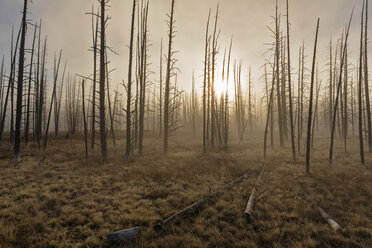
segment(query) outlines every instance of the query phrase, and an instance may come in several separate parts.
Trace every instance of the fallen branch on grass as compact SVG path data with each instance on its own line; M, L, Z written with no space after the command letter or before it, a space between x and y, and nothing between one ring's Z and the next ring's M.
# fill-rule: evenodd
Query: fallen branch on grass
M248 174L248 172L243 175L229 183L225 185L213 193L212 193L208 195L202 199L190 205L179 212L173 215L165 220L160 222L155 226L155 230L159 231L177 222L182 218L188 215L190 215L194 213L199 209L206 203L219 195L221 195L223 190L224 190L228 189L244 180Z
M227 184L222 187L216 191L208 195L202 199L190 205L179 212L164 220L155 225L154 229L158 231L163 230L167 227L176 223L183 218L194 213L199 209L206 203L216 197L222 195L223 191L228 189L244 180L247 176L249 172L248 172ZM123 230L106 234L106 238L110 241L124 241L124 242L136 239L142 228L143 227L133 227L135 228L127 229Z
M247 203L246 208L244 212L244 216L249 223L252 219L252 213L255 200L258 196L257 193L257 187L260 182L260 180L266 167L267 163L265 163L262 168L261 171L251 192L251 194Z
M313 198L309 195L301 184L300 185L301 190L302 188L303 193L308 200L315 209L318 210L324 220L328 221L327 222L335 232L342 229L340 225L330 216L317 204Z
M135 239L140 230L140 228L138 227L134 227L134 228L118 231L116 232L108 233L106 236L108 240L131 240Z

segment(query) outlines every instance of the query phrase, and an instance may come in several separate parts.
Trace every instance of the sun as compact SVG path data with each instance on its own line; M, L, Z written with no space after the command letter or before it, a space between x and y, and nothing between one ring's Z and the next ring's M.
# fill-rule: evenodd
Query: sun
M222 95L224 95L225 97L226 91L229 95L233 94L234 90L233 85L230 81L228 85L227 82L227 80L217 79L214 86L215 92L215 94L218 98Z

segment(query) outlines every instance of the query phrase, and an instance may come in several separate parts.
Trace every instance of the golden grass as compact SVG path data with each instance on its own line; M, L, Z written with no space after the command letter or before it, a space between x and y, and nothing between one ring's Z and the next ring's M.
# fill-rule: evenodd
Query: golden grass
M350 152L344 154L342 146L336 148L334 168L327 168L327 140L321 140L314 151L310 177L304 173L304 158L300 157L297 164L292 164L289 149L269 151L269 163L258 189L261 194L254 209L254 218L251 224L246 223L243 212L251 190L262 165L262 143L254 141L242 145L232 144L229 150L202 154L199 141L177 136L171 145L171 153L167 156L162 156L160 141L155 137L146 140L144 157L135 156L131 164L124 164L124 147L119 145L115 151L110 150L110 160L104 164L100 163L99 152L90 156L89 164L85 166L82 137L77 137L66 143L63 139L52 139L45 159L41 159L34 148L22 152L22 163L13 165L7 145L0 145L1 153L5 158L0 163L0 248L17 247L112 247L105 241L105 233L141 225L145 228L139 239L132 243L121 245L133 247L372 247L372 183L371 170L359 166L357 143L350 144ZM247 171L250 172L248 178L228 191L193 216L167 230L157 233L151 227L159 221L166 218ZM297 185L303 183L309 194L343 227L342 233L335 233L308 202ZM372 161L372 156L367 153L367 161ZM123 145L124 140L118 142Z

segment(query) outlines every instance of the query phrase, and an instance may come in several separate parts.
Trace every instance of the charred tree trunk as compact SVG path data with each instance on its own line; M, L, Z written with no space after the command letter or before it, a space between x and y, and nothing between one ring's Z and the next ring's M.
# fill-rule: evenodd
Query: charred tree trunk
M362 13L361 22L361 32L360 49L359 70L358 94L358 105L359 125L359 134L360 154L361 164L364 165L365 163L364 151L363 136L363 122L362 117L364 110L363 112L362 105L362 84L363 58L363 32L364 14L365 2L363 1ZM368 89L366 89L366 92L368 92Z
M88 165L88 140L87 135L88 137L87 124L86 118L85 103L85 82L83 79L82 84L82 103L83 117L84 133L85 151L86 165Z
M25 147L28 148L29 134L30 120L30 116L31 94L32 78L32 74L34 54L35 43L36 39L37 29L37 22L35 25L33 40L31 54L30 66L29 77L28 87L27 100L26 109L27 107L26 113L25 132Z
M27 28L27 0L24 0L23 16L22 21L22 28L20 44L20 49L18 73L17 92L17 97L16 116L15 135L14 158L14 162L18 163L20 160L19 154L20 152L21 133L22 111L23 84L24 69L25 55L25 44Z
M364 72L365 94L366 100L365 98L366 104L368 132L368 139L369 153L372 153L372 130L371 115L370 106L369 87L369 83L368 62L368 0L366 0L365 13L365 24L364 45Z
M101 157L102 161L107 161L107 152L106 129L106 125L105 102L105 79L106 75L105 68L106 70L105 61L105 53L106 49L105 40L106 16L105 17L106 0L100 0L100 6L101 10L100 17L100 50L99 48L100 56L100 82L99 80L100 86L99 92L100 98L100 108L99 106L100 114L100 128L101 150Z
M288 56L287 54L288 64L288 81L289 99L289 103L290 119L291 139L292 152L292 156L293 162L296 162L296 157L295 138L295 134L293 120L293 112L292 95L291 76L291 72L290 53L290 43L289 24L289 13L288 0L287 1L287 48Z
M126 155L126 160L129 161L132 148L131 131L131 115L132 115L131 111L132 89L132 74L133 54L134 32L135 18L136 0L133 0L132 18L131 23L131 33L130 37L129 56L128 76L127 89L127 97L126 118L126 150L125 157Z
M57 86L57 82L59 69L62 53L62 51L60 51L57 67L56 67L53 80L53 89L51 101L49 111L48 117L45 134L43 150L44 155L45 155L47 144L48 137L49 131L50 122L52 113L53 106L53 102L55 101L56 90Z
M310 170L310 162L311 142L311 133L313 109L313 97L314 79L315 69L316 55L318 38L319 24L319 17L317 23L316 36L315 41L313 58L312 69L311 78L310 91L310 95L309 110L308 117L307 136L306 157L306 172L309 176Z
M209 10L209 12L206 30L205 43L205 49L204 64L203 93L203 152L206 153L207 149L207 117L208 113L207 108L207 94L209 94L207 91L207 74L209 70L209 67L207 70L208 64L208 58L209 58L208 54L209 38L209 26L211 10Z
M329 166L333 165L332 164L333 152L334 134L335 132L336 120L338 103L340 92L342 81L343 70L344 66L345 58L345 54L347 42L348 41L349 31L353 14L352 12L349 22L346 35L345 40L344 48L340 48L342 49L342 53L340 65L340 70L339 79L336 92L336 97L334 102L334 106L332 118L333 118L332 122L331 135L330 149L329 158Z
M164 154L168 154L168 149L169 127L169 121L170 113L169 109L170 101L170 83L172 71L171 72L172 66L172 56L174 52L172 51L173 39L175 35L174 32L174 24L175 26L174 17L174 12L175 0L172 0L171 7L171 11L169 25L169 41L168 45L167 66L166 79L165 86L164 119L164 137L163 150Z

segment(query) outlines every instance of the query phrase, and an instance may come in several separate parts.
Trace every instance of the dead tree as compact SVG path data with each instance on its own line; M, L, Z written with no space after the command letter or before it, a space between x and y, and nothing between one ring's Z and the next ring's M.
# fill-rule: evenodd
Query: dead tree
M278 117L279 126L279 130L280 146L283 147L284 145L283 123L282 110L281 96L280 83L280 61L279 63L280 57L280 31L278 11L278 4L276 1L276 7L275 26L276 26L275 31L275 37L276 41L275 43L276 63L276 69L277 97Z
M88 138L87 123L86 119L85 102L85 82L83 79L82 84L82 102L83 118L84 132L84 136L85 150L86 166L88 163Z
M342 78L344 65L345 59L346 49L349 33L351 23L353 15L352 11L348 26L345 39L344 47L343 47L341 52L342 54L340 64L340 69L339 80L337 86L336 93L336 97L334 103L333 113L332 118L333 118L332 122L331 135L330 147L329 158L329 166L333 165L332 164L333 152L334 134L335 132L336 120L337 110L340 92L341 87L342 83Z
M295 137L293 119L293 112L292 95L291 76L291 72L290 53L290 40L289 21L289 13L288 0L287 1L287 47L288 57L287 55L288 63L288 81L289 101L290 121L291 136L292 156L293 162L296 162L296 155L295 140L294 142Z
M212 76L211 97L211 145L212 151L214 148L215 139L216 123L216 118L215 99L215 84L216 72L215 74L216 68L216 56L218 52L217 49L218 42L217 27L219 11L219 5L218 3L217 7L215 19L214 29L212 43Z
M136 0L133 0L132 16L131 25L131 33L130 38L129 55L128 76L128 80L126 89L127 91L127 97L126 118L126 151L125 156L127 161L129 161L132 148L131 131L131 119L132 115L131 111L132 97L132 76L133 54L134 32L135 18Z
M225 147L227 150L228 145L229 129L229 91L228 93L229 85L230 66L231 57L231 53L233 41L233 37L231 37L230 45L229 50L228 60L227 73L226 87L225 98L225 119L224 117L225 123L225 134L224 141Z
M37 106L37 115L38 113L37 120L37 143L39 151L41 150L42 129L43 112L44 104L44 97L45 83L46 79L45 74L46 53L47 43L47 37L46 37L44 42L43 49L41 65L40 72L40 80L38 86L39 87L38 92L38 98L39 98Z
M209 10L209 12L207 24L206 28L205 47L204 67L203 82L203 152L205 153L207 150L207 114L208 116L207 107L207 93L209 96L209 92L207 92L207 72L209 71L209 67L207 70L208 65L208 61L209 55L208 56L209 36L209 26L211 10Z
M94 154L95 148L95 138L96 130L95 126L96 122L96 108L97 88L97 58L98 44L99 20L98 15L97 13L96 18L95 27L94 24L94 19L95 15L93 13L93 7L92 10L92 26L93 46L93 79L92 106L91 129L91 150Z
M194 72L193 70L192 79L192 107L192 126L194 138L196 135L196 110L196 99L195 82L195 77Z
M343 92L344 96L343 111L343 130L344 148L345 153L347 149L347 145L348 125L348 81L348 49L346 45L345 56L345 60L344 79L344 87Z
M56 91L54 105L54 114L55 136L57 137L59 133L59 125L61 105L63 92L64 81L67 63L67 61L66 60L64 67L62 76L61 80L61 84L59 88L59 94L56 89Z
M267 114L265 127L264 138L264 158L266 161L267 155L267 145L266 147L268 130L269 123L269 119L273 120L272 109L273 108L272 106L274 98L274 93L276 73L275 71L276 67L276 62L277 62L276 58L277 54L275 52L274 57L274 62L272 68L273 72L272 73L272 84L270 92L270 96L268 101ZM271 133L272 131L272 126L271 128ZM273 138L273 135L270 137Z
M48 137L49 131L50 122L52 113L53 105L55 99L57 84L59 70L62 53L62 51L61 49L59 56L58 63L55 68L54 76L53 81L53 88L51 100L48 117L45 134L43 150L44 155L45 155L47 144Z
M365 23L364 44L364 78L365 88L364 86L365 91L367 118L368 138L369 153L372 153L372 128L371 115L370 106L369 87L369 83L368 62L368 0L366 0L365 13Z
M175 24L174 17L174 12L175 0L172 0L171 7L171 11L169 23L168 22L169 27L169 31L168 35L169 39L168 48L167 62L166 75L165 87L164 112L164 137L163 150L164 154L168 154L168 144L169 132L170 104L170 81L173 73L172 70L174 62L173 59L174 52L172 48L173 42L173 40L175 36L174 28Z
M30 103L31 98L31 94L32 80L34 53L35 45L37 30L37 24L36 22L34 29L34 33L32 46L31 53L30 67L29 76L28 80L29 80L28 84L28 88L26 110L26 117L24 133L25 139L25 147L28 148L29 135L30 119L30 111L31 101Z
M163 133L163 125L162 127L163 121L163 106L162 108L163 102L163 41L161 38L160 60L160 64L159 83L159 125L160 135L164 134Z
M100 77L99 81L100 85L99 92L100 98L99 112L100 110L100 128L101 150L101 157L103 161L107 161L107 152L106 129L106 125L105 102L105 76L106 78L105 54L106 49L105 40L105 30L107 21L105 13L106 4L110 1L108 0L99 0L101 9L100 14L100 50L99 48L100 56Z
M315 41L313 57L312 70L311 76L310 93L310 98L309 107L308 118L307 135L306 156L306 173L309 174L310 172L310 162L311 142L311 129L312 125L313 105L313 91L314 85L315 65L316 59L317 45L318 39L319 23L320 19L318 17L317 25Z
M363 32L364 14L365 2L363 1L362 13L361 18L361 30L360 49L359 68L359 72L358 93L358 105L359 125L359 134L360 154L361 164L364 165L365 163L364 151L363 134L363 130L362 115L364 111L362 109L362 84L363 58ZM366 89L367 92L370 89Z
M110 72L108 66L109 63L107 53L106 55L106 71L107 89L107 98L110 122L110 129L113 141L114 149L116 149L116 142L114 126L114 115L112 110L110 92L110 80L109 76Z
M27 0L24 0L23 16L22 21L22 28L20 44L20 49L18 69L17 96L16 118L15 133L14 159L13 160L17 163L21 161L19 155L20 151L21 133L22 111L22 107L23 87L25 54L25 44L27 28Z
M13 49L13 35L14 29L12 28L11 50L11 57L10 74L8 82L7 92L5 97L4 106L2 113L2 116L0 126L0 141L2 140L2 136L4 131L5 120L8 107L9 97L10 94L13 94L13 90L15 74L16 59L19 42L21 32L22 28L22 24L19 30L15 47L15 49ZM12 98L11 96L11 101L13 101ZM13 108L11 111L13 112ZM13 135L11 132L11 136Z
M140 87L139 96L140 94L139 103L139 140L138 144L139 154L142 155L143 153L144 124L145 120L146 93L146 89L148 77L148 64L147 60L148 36L148 22L147 24L148 16L149 2L148 0L145 6L142 11L141 32L141 46L140 69Z

